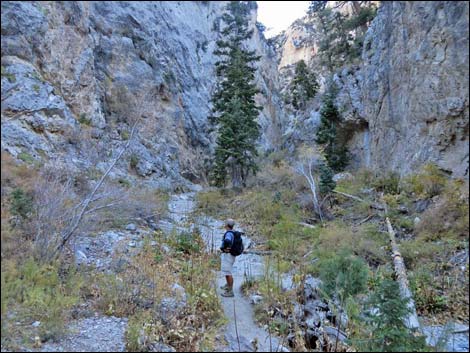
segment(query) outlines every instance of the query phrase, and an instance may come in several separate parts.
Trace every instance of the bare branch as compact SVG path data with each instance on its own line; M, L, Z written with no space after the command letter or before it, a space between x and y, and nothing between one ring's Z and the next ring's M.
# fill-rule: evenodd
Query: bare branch
M100 179L91 193L86 199L81 210L70 229L70 230L62 234L62 240L60 244L53 253L52 256L54 256L57 252L61 251L67 242L77 229L89 205L93 199L96 193L101 186L108 175L124 153L129 147L134 135L135 131L140 120L140 115L136 120L132 128L130 136L127 142L103 175Z
M114 202L104 205L98 206L86 211L84 214L84 215L92 213L102 209L109 208L116 205L120 203L122 201L117 201L119 202Z

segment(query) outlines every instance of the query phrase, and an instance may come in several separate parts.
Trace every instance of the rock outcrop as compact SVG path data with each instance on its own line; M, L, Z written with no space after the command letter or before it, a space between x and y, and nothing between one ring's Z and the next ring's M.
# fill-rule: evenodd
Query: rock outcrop
M416 171L424 164L432 162L455 177L468 177L469 159L469 100L468 96L469 86L469 6L467 2L418 2L393 1L383 2L365 37L361 62L337 70L334 80L340 90L336 102L343 117L343 135L347 136L349 148L352 154L351 169L363 167L384 171L395 171L403 175ZM282 83L288 83L293 77L292 65L301 58L322 77L325 69L316 63L317 35L312 18L307 16L292 25L285 33L275 39L279 60L279 67ZM315 136L319 103L312 102L305 112L290 114L291 122L286 134L295 144L308 142L304 135Z
M403 174L409 173L424 163L433 162L456 177L468 177L469 137L468 133L469 121L469 21L469 4L465 2L405 2L384 2L365 39L363 55L361 94L365 116L370 134L370 165L375 168L396 170Z
M213 147L214 139L207 117L210 113L210 100L216 80L213 66L218 57L213 54L222 24L222 16L226 2L2 2L2 148L17 157L64 159L70 166L81 170L97 168L103 170L109 162L109 157L129 138L130 126L137 115L142 117L135 140L125 158L120 161L113 172L115 177L147 181L159 186L190 185L187 181L197 182L204 179L204 164ZM263 57L258 65L257 83L263 93L257 96L257 102L264 108L258 119L263 131L261 144L265 150L277 142L282 118L274 53L256 26L256 8L253 7L250 21L254 34L248 45Z
M216 81L214 65L218 58L213 54L223 24L221 18L226 2L2 2L2 149L23 160L63 159L71 168L96 174L95 169L103 171L129 136L134 116L143 116L130 150L113 171L113 177L135 180L171 188L204 180L207 163L214 146L215 136L207 119L211 106L210 100ZM432 161L457 177L468 177L469 110L468 91L469 59L468 2L384 2L366 34L361 61L338 70L334 79L339 88L337 104L344 118L344 132L352 155L351 168L367 167L379 170L393 170L405 175ZM304 112L295 111L281 99L293 77L295 63L302 59L316 72L323 90L327 71L317 60L319 34L311 17L303 17L277 38L266 41L256 25L256 6L252 8L250 25L255 33L247 45L261 56L256 79L261 92L256 101L263 108L259 120L262 131L260 145L262 150L272 150L282 146L292 151L301 143L313 144L319 122L320 96L308 103Z

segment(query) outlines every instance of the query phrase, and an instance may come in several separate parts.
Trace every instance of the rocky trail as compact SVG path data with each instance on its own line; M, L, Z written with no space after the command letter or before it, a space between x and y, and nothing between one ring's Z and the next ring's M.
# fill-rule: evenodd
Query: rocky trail
M271 336L269 332L257 325L254 320L253 306L248 298L243 296L241 289L244 279L248 272L254 277L258 277L264 275L264 262L262 256L248 253L238 256L234 266L234 298L221 298L223 309L229 323L222 329L226 344L221 344L217 347L217 351L264 351L269 352L284 351L279 338ZM160 221L160 226L168 232L177 227L181 230L180 224L190 224L190 229L198 227L205 242L208 251L214 251L218 249L223 230L223 221L206 216L197 216L190 222L191 214L195 206L195 192L171 196L169 204L169 217L171 221ZM225 277L219 272L217 276L217 291L221 293L220 286L225 285ZM253 243L248 237L244 237L245 249L252 247Z

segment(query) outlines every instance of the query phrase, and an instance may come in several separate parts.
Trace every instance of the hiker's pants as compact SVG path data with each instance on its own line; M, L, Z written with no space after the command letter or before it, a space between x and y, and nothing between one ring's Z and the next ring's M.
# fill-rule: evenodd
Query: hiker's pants
M222 253L221 256L221 270L224 275L232 275L232 271L233 265L235 261L236 257L232 255L229 253Z

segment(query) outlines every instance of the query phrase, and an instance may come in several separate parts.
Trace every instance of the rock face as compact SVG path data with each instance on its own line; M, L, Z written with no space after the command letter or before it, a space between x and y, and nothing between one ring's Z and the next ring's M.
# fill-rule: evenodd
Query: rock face
M112 177L143 182L162 187L192 186L191 182L204 181L207 161L214 147L215 136L207 119L211 106L210 100L216 81L214 69L216 40L220 37L225 2L2 2L2 149L23 160L61 159L72 169L93 174L104 170L130 136L130 128L136 116L143 116L129 150L112 172ZM394 170L403 175L414 171L423 164L433 162L457 177L468 177L469 110L468 87L468 15L468 2L394 2L383 2L366 35L361 63L340 69L333 78L340 88L337 101L344 120L344 131L352 156L351 168L367 167L383 171ZM308 103L305 111L294 111L281 99L293 77L295 63L302 59L317 73L322 89L327 72L317 61L319 33L309 16L295 22L288 30L268 43L256 26L256 6L251 11L250 25L255 33L247 45L262 57L256 79L261 92L255 100L263 109L259 117L262 133L260 144L262 150L272 150L282 146L292 151L301 143L313 144L319 123L320 95Z
M352 157L352 168L366 167L382 171L393 170L403 175L415 171L423 164L433 162L456 177L468 177L469 111L468 89L469 59L469 6L467 2L420 2L392 1L382 3L377 15L368 30L364 43L361 63L337 70L334 79L340 89L336 102L344 120L344 127ZM281 74L296 60L304 59L310 67L321 74L323 69L315 65L315 30L307 17L293 26L276 40ZM307 117L317 114L318 106L312 105L301 120L297 130L314 134L315 127ZM303 142L305 138L295 139L294 143ZM299 48L293 45L295 38ZM298 29L301 24L305 29Z
M221 17L227 2L2 2L2 148L14 155L39 159L46 157L64 159L73 167L84 169L96 167L102 170L110 163L109 158L129 139L130 127L136 116L143 116L130 150L113 171L115 177L144 180L162 185L188 184L185 179L196 182L204 178L203 172L205 160L213 147L214 138L207 119L211 109L210 99L216 81L214 66L217 57L213 54L222 24ZM279 122L283 116L277 94L278 86L274 51L267 45L263 36L256 27L256 9L252 8L251 23L254 33L248 46L262 56L256 80L262 92L257 98L257 103L264 107L259 119L263 132L261 143L263 149L271 148L280 135Z
M363 82L361 89L365 117L368 123L370 134L370 162L373 167L396 170L406 174L425 162L434 162L457 177L468 176L469 81L468 83L469 67L469 4L465 2L442 2L384 2L366 37L363 54L364 65L362 70Z

